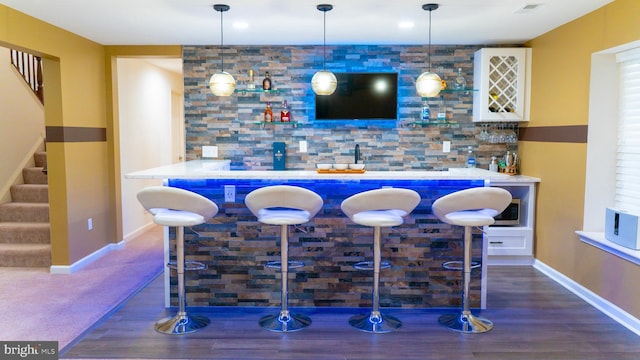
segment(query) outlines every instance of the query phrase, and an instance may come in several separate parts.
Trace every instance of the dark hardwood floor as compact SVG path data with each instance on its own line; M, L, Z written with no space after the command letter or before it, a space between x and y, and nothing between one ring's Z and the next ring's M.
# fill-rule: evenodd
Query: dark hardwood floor
M566 359L640 360L640 337L617 323L533 268L528 266L508 267L489 267L488 308L481 313L494 322L494 330L483 334L459 334L438 325L438 316L449 309L383 309L401 319L404 325L395 333L379 334L364 333L351 328L347 323L348 317L365 309L324 308L299 310L312 318L312 326L299 332L283 334L266 331L258 327L257 320L265 314L274 312L272 308L234 308L194 309L194 313L206 314L211 320L211 324L200 332L181 336L173 336L156 333L153 328L154 322L172 311L163 309L162 276L157 279L109 318L97 326L69 349L64 349L61 358L78 359L310 359L425 359L462 360L515 359L519 360Z

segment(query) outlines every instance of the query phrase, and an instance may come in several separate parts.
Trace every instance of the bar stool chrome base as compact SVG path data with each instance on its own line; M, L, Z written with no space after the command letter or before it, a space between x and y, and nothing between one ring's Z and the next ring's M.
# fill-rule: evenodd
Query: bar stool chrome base
M470 313L463 312L456 314L446 314L439 317L438 323L452 330L464 333L482 333L490 331L493 327L493 323L488 319L474 315Z
M186 334L195 332L207 326L211 322L208 318L203 316L191 315L185 313L179 314L171 318L166 318L158 321L155 325L155 331L166 334Z
M263 317L259 320L259 325L266 330L276 332L293 332L301 330L309 326L313 322L310 318L301 314L292 314L287 311L274 315L270 315Z
M387 333L395 331L402 326L402 322L398 319L389 315L384 315L379 312L371 312L368 314L354 315L349 320L350 325L362 331L373 333Z

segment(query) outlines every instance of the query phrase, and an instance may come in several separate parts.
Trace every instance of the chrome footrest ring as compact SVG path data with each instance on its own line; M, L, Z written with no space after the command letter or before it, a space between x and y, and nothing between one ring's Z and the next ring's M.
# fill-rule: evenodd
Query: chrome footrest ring
M443 263L442 267L449 270L462 270L464 269L462 261L449 261L444 263ZM480 263L476 261L472 261L471 264L470 269L475 269L480 267L481 265Z
M297 268L304 267L304 263L301 261L293 260L289 260L287 263L289 269L293 269ZM268 262L266 265L267 268L271 268L280 269L282 268L282 262L280 261L271 261L273 262Z
M207 265L203 263L195 261L185 261L184 269L185 271L202 270L207 268ZM177 269L177 263L174 261L167 263L167 267L171 269Z
M374 262L372 261L363 261L357 263L353 265L354 268L358 270L374 270ZM386 261L381 261L380 265L380 269L386 269L391 267L391 266L390 262Z

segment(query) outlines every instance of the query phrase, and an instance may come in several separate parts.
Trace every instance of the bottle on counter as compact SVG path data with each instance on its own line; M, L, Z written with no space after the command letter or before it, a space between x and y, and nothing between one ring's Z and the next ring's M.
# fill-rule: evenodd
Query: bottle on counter
M256 89L255 88L254 77L254 72L251 68L249 71L249 81L247 85L247 89L252 90Z
M291 122L291 113L290 113L288 105L287 100L284 100L283 102L282 109L280 115L280 121L283 122L287 123Z
M466 80L463 75L462 73L462 69L460 68L458 68L458 73L455 79L453 87L457 90L462 90L466 88Z
M264 111L264 122L273 122L273 112L269 100L266 105L266 107Z
M262 82L262 86L263 90L267 91L272 90L272 82L271 77L269 72L267 71L265 74L265 76Z
M468 151L466 165L467 168L475 168L476 166L476 159L475 155L472 150L472 146L468 146Z
M437 115L437 120L440 121L445 121L446 119L446 111L445 104L443 96L440 96L440 100Z
M430 120L430 108L426 98L423 101L421 112L421 120L425 122L431 121Z

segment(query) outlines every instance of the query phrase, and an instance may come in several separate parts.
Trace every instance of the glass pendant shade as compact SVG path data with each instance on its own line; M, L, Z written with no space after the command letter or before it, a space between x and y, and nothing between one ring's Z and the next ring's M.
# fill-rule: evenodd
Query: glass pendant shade
M210 77L209 86L212 93L217 96L229 96L233 94L236 86L236 82L233 76L224 70L224 53L223 46L224 42L223 13L230 9L229 5L221 4L213 5L214 10L220 13L220 27L221 43L220 47L221 63L221 72L215 74Z
M224 71L212 75L209 81L209 86L212 93L217 96L230 96L235 90L236 82L232 75Z
M435 73L434 73L428 71L423 73L417 78L416 83L416 89L419 96L424 97L433 97L437 96L440 92L442 88L442 81L440 77Z
M311 81L312 89L316 95L324 95L324 96L333 94L337 87L337 77L331 72L326 70L325 66L326 58L326 13L331 10L332 10L333 6L329 4L317 4L317 9L323 13L323 23L324 21L323 30L323 70L315 73Z
M438 9L439 5L431 3L422 5L423 10L429 11L429 39L428 52L427 54L428 58L429 70L421 74L416 81L416 88L417 92L420 97L434 97L439 94L443 87L442 79L435 73L431 72L431 58L430 60L431 52L431 12Z
M320 95L329 95L333 94L337 87L337 79L335 75L329 71L323 70L315 73L313 77L311 82L312 88L315 94Z

